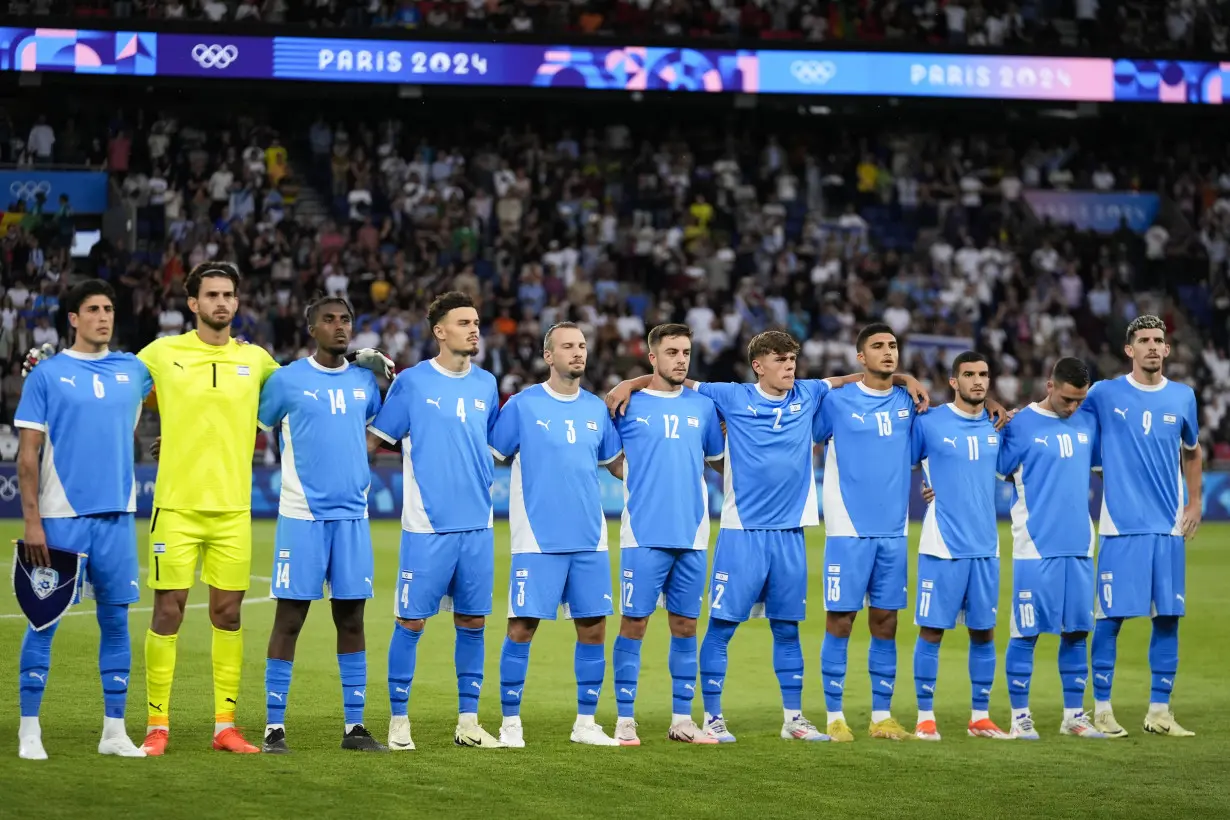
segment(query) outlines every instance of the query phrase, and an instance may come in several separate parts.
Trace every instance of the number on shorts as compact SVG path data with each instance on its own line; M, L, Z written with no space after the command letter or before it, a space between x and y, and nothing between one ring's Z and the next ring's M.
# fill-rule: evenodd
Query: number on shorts
M524 607L525 603L525 581L517 581L516 606L519 607Z
M1112 587L1110 583L1103 584L1103 597L1105 605L1105 608L1109 609L1113 607L1112 599Z
M840 600L840 576L826 577L826 599L831 602L836 602Z
M410 583L403 583L402 585L400 597L400 603L403 608L408 608Z
M1035 611L1033 604L1029 603L1023 603L1018 606L1019 615L1022 627L1033 628L1036 622Z
M95 396L100 399L105 397L105 387L103 382L98 374L94 374L92 383L93 385L93 391Z
M634 590L634 586L633 582L629 581L623 583L623 597L624 601L623 605L625 609L630 609L632 606L632 599Z
M713 600L711 605L711 609L716 610L721 610L721 600L724 594L725 588L724 584L714 584L714 591Z
M931 603L931 599L932 593L928 591L924 591L920 593L919 610L919 616L925 618L929 616L929 611Z
M459 397L456 406L456 415L463 424L466 422L466 415L464 399Z
M275 572L275 587L285 589L289 588L289 580L290 569L289 562L278 562Z

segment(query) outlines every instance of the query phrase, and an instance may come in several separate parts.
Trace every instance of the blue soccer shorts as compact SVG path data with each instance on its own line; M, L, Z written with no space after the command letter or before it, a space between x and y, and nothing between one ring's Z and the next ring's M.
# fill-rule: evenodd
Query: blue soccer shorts
M470 616L484 616L491 613L494 577L494 537L492 528L448 533L421 533L401 532L400 561L394 610L396 617L407 620L427 619L442 610Z
M996 622L999 591L999 558L992 557L947 559L929 555L919 554L918 561L915 625L948 631L962 624L972 630L986 630L994 628Z
M1102 536L1097 562L1097 618L1122 618L1185 615L1185 542L1182 536L1152 534Z
M86 598L107 605L128 605L140 599L139 569L135 517L131 512L82 516L71 518L43 518L42 523L47 543L57 548L87 555L85 569L74 598L74 604Z
M825 594L824 598L826 610L834 612L859 612L865 605L882 610L900 610L908 607L908 549L906 536L870 538L838 536L828 536L825 545Z
M374 559L369 519L324 520L303 520L279 516L276 524L271 597L288 600L310 601L323 599L326 585L332 600L352 600L367 599L373 596Z
M1092 631L1094 624L1094 567L1092 558L1076 556L1033 559L1014 559L1011 637L1032 637L1042 634L1057 634Z
M508 617L555 620L561 605L565 619L604 617L614 614L612 595L610 555L607 550L557 553L515 553L511 557Z
M704 596L707 564L706 550L692 549L665 549L642 546L620 550L621 566L620 599L622 615L634 618L648 618L658 606L664 606L670 613L693 619L699 618Z
M766 617L774 620L805 621L808 573L805 541L802 528L778 530L738 530L722 528L719 532L714 558L710 595L711 616L726 621L743 622L753 617Z

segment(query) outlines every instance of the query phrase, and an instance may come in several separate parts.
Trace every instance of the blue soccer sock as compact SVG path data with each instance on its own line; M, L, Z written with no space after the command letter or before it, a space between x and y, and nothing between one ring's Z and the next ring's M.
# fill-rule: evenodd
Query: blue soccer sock
M38 717L49 673L52 639L59 624L54 624L41 631L37 631L28 626L21 646L20 663L19 697L21 717Z
M117 605L98 603L96 615L100 631L99 666L104 702L105 718L123 719L125 715L132 656L128 619L128 604Z
M847 670L848 648L849 638L835 636L826 632L822 641L821 656L821 669L826 708L829 713L839 713L843 711L844 686Z
M388 682L391 711L391 717L408 717L408 705L416 666L417 648L422 632L411 630L396 621L390 643L388 655Z
M897 653L895 641L871 637L868 658L868 665L872 688L872 712L890 712L895 683L897 664Z
M458 690L458 704L459 714L477 714L480 695L484 681L485 627L476 628L456 627L455 651L454 655Z
M1034 651L1037 637L1029 638L1011 638L1006 651L1005 660L1005 669L1007 677L1010 705L1014 712L1029 711L1029 696L1033 669Z
M914 678L918 711L923 712L932 712L935 691L939 670L940 644L927 641L920 635L916 641L913 657Z
M1063 692L1064 709L1082 709L1088 676L1087 638L1071 638L1061 636L1058 654L1058 663Z
M267 658L266 663L265 677L267 720L267 725L274 726L279 726L284 724L288 698L292 679L293 662L279 659Z
M347 726L363 723L366 697L367 671L366 651L355 652L337 655L343 698L344 721Z
M797 622L777 620L770 620L770 626L773 638L773 658L774 670L778 680L784 710L801 713L801 700L804 677L804 663Z
M530 655L530 642L519 643L506 636L502 646L500 662L500 679L502 715L506 718L519 717L522 698L527 675Z
M1099 702L1106 703L1110 702L1117 657L1117 642L1123 621L1118 618L1104 618L1096 622L1092 643L1092 667L1095 704Z
M714 716L722 714L721 700L725 677L728 667L728 648L738 626L737 622L724 620L711 617L699 652L699 663L704 709L708 715Z
M691 714L698 671L697 641L696 636L683 638L671 637L668 666L672 681L672 714L682 716Z
M574 651L574 669L577 687L577 714L581 716L595 716L602 685L604 681L606 661L605 656L605 648L603 644L588 644L577 642Z
M613 651L614 682L618 714L620 718L633 718L635 698L639 677L642 641L622 636L616 638Z
M1152 678L1150 701L1151 707L1169 705L1177 671L1179 644L1178 634L1179 618L1171 616L1158 616L1153 618L1153 625L1148 654Z
M970 640L968 666L971 685L971 707L974 712L989 712L989 701L997 665L996 648L994 641L980 643Z

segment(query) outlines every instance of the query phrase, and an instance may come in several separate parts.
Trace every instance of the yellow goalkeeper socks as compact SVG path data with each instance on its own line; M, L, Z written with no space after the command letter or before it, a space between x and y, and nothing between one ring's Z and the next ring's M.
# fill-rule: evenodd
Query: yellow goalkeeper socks
M177 635L161 635L147 629L145 644L145 654L148 712L147 731L158 729L165 730L169 728L169 705L176 661Z
M239 691L243 658L243 644L242 629L231 631L221 630L214 625L212 643L212 658L215 704L215 734L234 725L235 713Z

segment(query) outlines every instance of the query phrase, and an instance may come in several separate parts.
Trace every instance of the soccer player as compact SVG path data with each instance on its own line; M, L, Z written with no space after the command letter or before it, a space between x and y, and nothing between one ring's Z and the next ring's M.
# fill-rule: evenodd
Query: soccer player
M913 658L915 686L919 712L914 735L921 740L940 741L933 706L939 669L939 652L944 633L962 621L969 631L969 671L972 694L972 713L967 729L970 736L1003 739L1010 737L991 720L988 711L996 664L994 634L999 592L999 543L994 499L999 436L985 409L990 380L987 359L981 354L970 350L955 357L949 383L955 395L952 402L915 418L912 429L912 462L921 463L925 484L936 493L926 510L919 547L915 620L920 629Z
M1104 491L1100 522L1101 545L1097 561L1097 618L1092 647L1095 728L1113 738L1128 735L1113 715L1111 695L1119 631L1125 618L1152 617L1152 633L1149 650L1152 695L1142 728L1147 732L1181 738L1194 735L1176 722L1169 704L1178 666L1178 621L1185 613L1185 539L1194 536L1202 520L1202 464L1196 398L1191 387L1165 379L1162 366L1170 351L1162 319L1145 314L1129 324L1124 351L1132 363L1132 374L1096 384L1084 406L1095 415L1100 425Z
M1018 739L1038 740L1029 705L1034 649L1039 633L1060 634L1058 658L1065 707L1060 733L1087 738L1103 738L1082 709L1088 675L1087 636L1093 627L1093 525L1087 506L1090 473L1098 449L1098 424L1090 413L1076 413L1088 393L1090 379L1087 367L1078 359L1068 357L1056 362L1047 385L1047 397L1024 408L1004 430L997 465L999 475L1013 483L1012 521L1014 558L1011 635L1005 661L1012 716L1011 736Z
M692 332L686 325L666 324L653 328L648 335L649 359L654 372L648 387L632 396L627 413L616 420L625 453L612 464L612 471L623 478L626 499L620 535L621 580L620 587L621 626L613 651L614 679L618 716L615 737L622 746L640 746L633 713L640 669L641 646L650 616L660 602L667 608L671 636L668 666L672 681L673 711L667 738L678 742L708 744L718 742L698 728L691 715L698 669L696 629L704 593L710 527L705 462L722 462L725 445L716 408L711 400L693 391L683 391L692 353Z
M397 375L386 397L385 404L368 429L373 438L395 445L400 442L403 454L403 506L399 572L395 603L396 622L388 653L388 679L391 710L388 744L393 751L414 750L408 711L410 693L416 669L417 647L428 619L443 609L453 612L459 715L453 742L466 747L499 748L501 743L478 724L478 701L484 679L484 620L491 611L494 573L493 513L490 490L494 474L489 442L499 409L499 395L494 376L471 363L478 351L479 317L471 299L461 292L441 294L428 308L428 323L440 349L437 356Z
M586 337L573 323L554 324L544 336L544 358L551 370L548 382L532 386L512 397L501 411L491 435L491 449L498 460L511 462L510 510L511 552L508 631L501 653L500 669L503 716L499 739L512 748L526 745L519 711L527 675L531 642L541 620L554 620L562 603L565 618L573 619L577 637L573 658L577 687L577 716L569 738L575 743L598 746L619 746L594 720L606 667L604 651L606 617L613 614L611 573L605 521L596 466L610 465L621 453L620 437L601 399L579 387L587 361Z
M352 366L344 359L353 331L353 309L345 299L326 296L313 302L305 312L309 330L317 346L314 354L273 372L261 391L257 423L264 430L278 430L282 455L282 479L274 551L271 595L278 600L266 661L267 723L262 750L267 753L288 753L284 721L288 702L296 644L312 601L321 599L323 585L328 584L335 627L345 726L341 746L349 750L387 752L363 726L367 684L364 620L365 601L373 595L374 562L367 505L370 474L366 428L381 408L379 387L372 372Z
M686 385L714 401L726 425L726 455L723 508L710 585L710 619L700 653L700 676L705 707L705 732L722 743L736 742L722 715L721 700L728 663L728 646L739 624L751 617L768 617L773 638L774 667L782 697L784 720L781 735L785 740L828 741L802 714L801 700L804 665L797 624L806 616L807 561L803 527L819 525L819 518L812 460L812 427L814 415L830 388L862 379L857 375L826 380L795 380L799 344L785 332L767 330L749 341L747 359L758 380L753 384L721 384L686 381ZM624 381L607 396L611 410L623 410L632 392L646 388L651 376Z
M48 546L88 555L84 583L76 595L94 598L100 632L99 663L105 712L99 754L141 758L145 755L128 737L124 722L131 662L127 607L140 598L135 522L134 427L152 383L147 368L132 355L108 350L114 327L114 292L109 284L95 278L75 286L63 302L76 337L72 346L29 374L13 421L19 432L18 476L25 528L24 539L27 558L39 566L50 566ZM44 761L39 712L49 672L52 641L57 624L38 631L28 627L20 651L20 694L19 757Z

